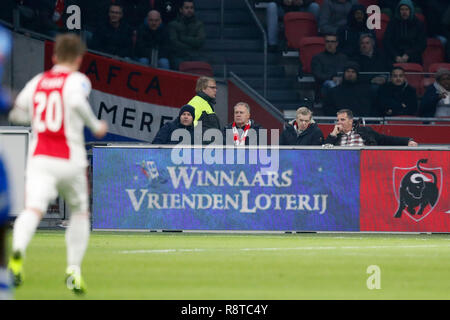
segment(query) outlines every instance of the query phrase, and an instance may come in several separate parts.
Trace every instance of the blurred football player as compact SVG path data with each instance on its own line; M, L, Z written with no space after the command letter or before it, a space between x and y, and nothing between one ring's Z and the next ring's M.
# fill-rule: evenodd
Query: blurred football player
M8 266L12 272L15 286L20 285L24 280L23 263L26 249L50 203L56 199L58 194L64 198L71 212L70 220L65 235L67 250L66 284L69 289L78 294L86 293L86 286L81 275L81 264L88 244L90 229L88 198L87 161L83 131L84 125L88 126L96 137L100 139L107 133L107 125L105 121L98 120L93 113L88 98L91 88L90 80L79 71L86 48L80 38L74 34L63 34L56 36L53 57L54 68L46 72L39 74L29 81L17 97L13 108L9 115L10 122L20 124L31 124L32 134L30 139L26 175L25 198L25 209L19 215L14 224L12 244L12 253Z

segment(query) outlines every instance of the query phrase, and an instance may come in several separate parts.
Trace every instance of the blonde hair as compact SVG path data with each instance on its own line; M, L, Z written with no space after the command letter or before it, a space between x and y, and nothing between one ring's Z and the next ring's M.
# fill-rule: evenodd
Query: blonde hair
M307 116L308 114L312 119L313 112L309 109L306 107L301 107L297 109L296 113L296 117L300 116L298 115L303 115Z
M214 78L209 77L205 76L201 76L197 81L196 85L196 89L195 89L197 93L201 92L205 89L207 88L209 82L211 81L216 82Z
M60 63L74 62L79 56L83 56L86 51L86 47L79 36L75 34L71 33L67 33L65 34L57 35L55 39L54 54Z

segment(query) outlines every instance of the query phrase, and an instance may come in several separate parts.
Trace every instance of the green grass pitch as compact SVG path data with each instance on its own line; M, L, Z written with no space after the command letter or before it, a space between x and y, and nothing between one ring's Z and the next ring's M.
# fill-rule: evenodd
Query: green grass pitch
M407 234L233 234L92 232L82 268L89 292L83 298L77 297L64 287L64 274L66 263L66 251L63 231L37 231L28 248L25 263L25 283L15 290L15 299L97 299L216 300L220 299L233 300L259 299L266 300L331 299L450 299L450 235ZM373 274L366 271L371 264L379 267L380 289L368 289L367 281Z

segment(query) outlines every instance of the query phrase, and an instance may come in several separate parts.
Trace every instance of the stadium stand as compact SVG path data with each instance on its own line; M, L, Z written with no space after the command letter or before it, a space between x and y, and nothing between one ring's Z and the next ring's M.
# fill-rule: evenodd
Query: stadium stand
M365 6L366 8L370 6L371 5L378 5L378 0L358 0L358 3Z
M377 45L379 48L383 48L383 37L390 19L390 18L387 14L383 13L381 13L381 22L380 29L376 29L376 35Z
M422 56L423 62L423 69L425 70L429 70L430 65L434 63L440 63L445 62L445 50L440 40L433 38L428 38L427 41L427 46Z
M311 73L311 61L314 56L320 52L324 51L325 46L325 42L323 37L304 37L300 42L299 52L299 56L303 69L303 73Z
M189 73L200 75L203 75L213 77L214 75L213 70L211 66L208 62L200 61L185 61L179 64L179 71Z
M317 36L317 21L312 13L304 12L289 12L284 15L284 29L288 47L297 49L301 47L300 46L301 40L305 37L312 37Z

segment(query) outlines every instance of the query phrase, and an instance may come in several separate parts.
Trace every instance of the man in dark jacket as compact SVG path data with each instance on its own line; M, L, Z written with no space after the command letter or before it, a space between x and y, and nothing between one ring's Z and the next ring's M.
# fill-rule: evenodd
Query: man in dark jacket
M339 27L346 25L347 21L347 17L353 5L357 4L357 0L324 0L321 5L320 11L320 15L318 23L319 31L321 34L336 33Z
M179 116L173 121L165 124L161 128L156 135L151 144L176 144L181 143L194 145L194 129L193 122L195 114L195 111L193 107L189 105L184 105L179 112ZM172 133L178 129L187 130L185 131L190 136L185 138L183 134L178 140L172 140Z
M268 140L262 140L262 126L254 122L250 117L250 107L247 103L243 102L238 102L234 107L234 121L224 127L223 131L224 145L230 145L232 144L236 146L251 145L259 145L263 143Z
M410 86L406 81L404 68L398 67L394 67L391 72L391 80L380 88L378 96L378 104L379 116L393 116L404 115L415 116L417 115L418 107L416 89Z
M141 63L148 64L152 62L152 57L154 52L157 51L157 58L158 56L157 67L165 69L170 69L169 56L169 52L168 33L166 28L162 24L161 16L159 12L154 10L148 12L147 19L147 24L142 24L137 31L137 38L135 50L135 56Z
M360 36L359 45L359 54L352 58L356 62L357 62L360 67L360 72L369 72L372 74L361 74L360 78L361 82L365 83L369 83L375 86L383 85L386 81L388 75L381 72L387 73L392 68L387 58L381 50L375 48L375 37L372 36L372 34L367 33ZM378 90L378 86L376 89Z
M194 60L205 60L202 57L201 50L205 41L205 32L203 23L194 16L194 4L192 0L184 0L180 9L178 18L170 22L168 26L169 30L170 45L172 49L171 56L171 65L173 70L178 70L180 62Z
M315 122L312 118L312 111L306 107L300 107L296 112L296 118L285 125L280 140L280 145L322 145L324 140L323 133Z
M423 97L422 96L420 111L420 116L427 117L450 117L450 70L444 69L439 69L435 75L435 82L427 88Z
M329 90L324 99L324 111L325 115L330 116L336 114L336 111L342 108L352 108L352 110L357 110L353 113L358 116L375 116L374 107L375 95L368 84L359 82L359 66L353 62L349 62L344 69L344 74L342 83L336 87Z
M422 63L422 55L425 50L427 45L425 29L423 24L420 20L416 18L414 8L410 0L401 0L398 5L393 19L391 19L384 34L383 44L386 52L392 63Z
M337 33L339 43L337 51L346 54L350 58L359 54L360 52L360 36L363 34L371 34L375 40L375 31L367 28L367 21L368 17L364 6L359 4L352 6L352 8L348 15L347 24L338 28Z
M93 35L92 42L92 48L99 51L118 56L132 58L132 30L126 23L122 21L123 13L123 7L118 3L109 5L109 17L108 21L98 26Z
M338 72L342 72L346 63L349 61L345 54L337 52L338 41L336 34L328 34L324 36L325 44L325 50L322 52L314 56L311 61L311 70L317 84L322 87L322 94L325 94L328 89L337 86L340 81L340 77L338 76Z
M352 110L347 109L342 109L337 112L337 123L332 131L325 140L325 144L329 144L339 146L354 146L358 147L365 146L374 146L378 145L385 146L406 146L415 147L419 145L411 138L389 136L381 134L373 130L372 128L360 126L358 122L354 122Z

